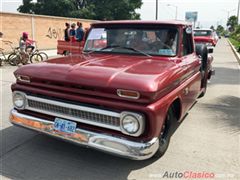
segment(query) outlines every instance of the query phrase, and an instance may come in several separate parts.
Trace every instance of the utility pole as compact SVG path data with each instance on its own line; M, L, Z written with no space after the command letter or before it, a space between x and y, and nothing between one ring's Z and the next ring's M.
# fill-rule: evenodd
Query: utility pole
M177 20L178 8L177 6L171 4L167 4L167 6L171 6L175 8L175 20Z
M156 0L156 20L158 20L158 0Z
M222 10L227 13L227 21L226 22L228 22L229 16L230 16L230 12L235 11L236 9L232 9L232 10ZM226 28L228 28L226 27ZM240 1L240 0L239 0ZM226 25L227 26L227 25Z
M239 25L239 16L240 4L240 0L238 2L237 17L237 22Z

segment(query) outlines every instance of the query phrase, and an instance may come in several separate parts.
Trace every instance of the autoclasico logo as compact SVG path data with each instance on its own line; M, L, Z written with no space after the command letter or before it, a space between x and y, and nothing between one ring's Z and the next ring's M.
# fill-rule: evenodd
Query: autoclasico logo
M153 178L176 178L174 179L178 178L181 179L179 178L188 179L211 179L215 178L215 173L211 172L195 172L191 171L177 172L170 172L166 171L162 174L151 174L149 175Z

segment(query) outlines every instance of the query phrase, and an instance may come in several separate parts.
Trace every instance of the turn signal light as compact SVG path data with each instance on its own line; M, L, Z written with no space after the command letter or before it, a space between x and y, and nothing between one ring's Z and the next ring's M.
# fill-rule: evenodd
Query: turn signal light
M139 99L140 95L140 93L136 91L126 90L118 89L117 91L117 95L121 97L133 99Z
M28 76L18 75L16 76L17 80L18 80L22 82L25 82L30 83L30 77Z

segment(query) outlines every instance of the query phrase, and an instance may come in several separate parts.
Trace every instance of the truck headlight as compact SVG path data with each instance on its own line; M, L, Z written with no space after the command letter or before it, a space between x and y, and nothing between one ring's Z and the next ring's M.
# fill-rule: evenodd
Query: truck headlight
M13 92L13 104L15 108L20 109L24 109L25 107L26 101L26 97L24 93L20 92Z
M125 111L121 113L121 129L124 134L127 134L133 136L138 136L142 134L144 129L145 122L144 120L144 116L140 114L129 112L125 112Z

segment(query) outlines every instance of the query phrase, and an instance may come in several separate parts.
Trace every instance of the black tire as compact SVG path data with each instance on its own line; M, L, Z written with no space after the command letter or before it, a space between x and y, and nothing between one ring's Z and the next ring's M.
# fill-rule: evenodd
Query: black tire
M177 119L174 113L174 111L172 107L168 110L167 116L162 127L162 128L159 139L159 147L157 151L154 156L154 158L159 158L163 156L167 150L170 142L171 135L173 134L174 128L177 123Z
M48 55L47 54L43 52L39 52L38 55L39 53L42 57L43 58L42 61L46 61L48 59Z
M207 87L208 73L208 50L206 45L201 44L197 44L196 47L196 54L200 56L201 58L201 66L200 70L202 78L201 81L201 87L203 90L201 94L200 94L198 98L200 98L204 96L206 92Z
M64 50L63 55L66 56L70 55L70 52L69 51L65 51Z
M38 53L34 54L30 57L30 62L33 63L37 63L43 61L43 57Z
M20 64L21 61L19 55L16 53L11 53L8 57L8 63L13 66L18 66L16 65Z

